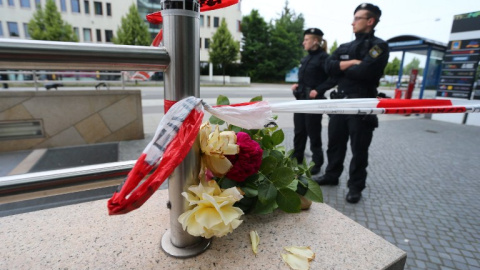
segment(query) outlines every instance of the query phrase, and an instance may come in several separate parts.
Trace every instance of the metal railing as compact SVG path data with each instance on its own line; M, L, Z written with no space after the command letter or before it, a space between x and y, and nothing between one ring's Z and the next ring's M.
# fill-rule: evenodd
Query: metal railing
M67 42L57 42L32 40L0 39L0 70L9 70L13 69L22 70L84 70L95 71L99 70L120 71L160 71L166 69L170 62L169 56L164 48L144 46L136 46L105 44L98 44Z
M100 70L123 71L164 71L170 63L170 57L164 48L141 46L135 46L100 44L91 44L67 42L8 39L0 39L0 74L4 70L76 70L95 71ZM54 170L43 172L22 174L14 176L0 177L0 198L13 194L27 193L36 188L50 188L68 186L95 181L99 181L102 177L107 180L113 177L125 177L133 167L134 161L129 162L121 162L99 166L79 167L66 170Z
M14 42L6 42L0 46L0 69L5 68L43 70L46 63L50 70L128 70L159 71L165 69L165 99L175 102L189 96L199 97L200 86L199 69L200 64L199 41L199 21L200 3L196 0L161 0L161 5L163 21L163 41L168 51L169 55L164 51L154 47L136 47L112 45L97 45L74 43L58 43L34 42L30 41L18 44ZM193 236L184 230L178 220L179 216L190 208L188 201L180 194L187 191L188 187L199 182L197 175L200 170L199 149L199 144L197 140L187 154L169 177L170 228L162 235L161 246L164 252L173 257L184 258L195 256L205 251L210 245L210 239Z
M71 85L79 86L80 85L97 85L103 83L107 89L110 84L120 85L121 89L124 90L128 79L128 74L126 77L126 72L105 72L65 71L53 71L23 70L21 71L0 71L1 75L6 75L9 77L6 81L5 78L1 81L2 84L13 85L33 85L36 91L43 87L49 90L49 85L56 84L62 84L62 86ZM13 81L11 77L15 77Z

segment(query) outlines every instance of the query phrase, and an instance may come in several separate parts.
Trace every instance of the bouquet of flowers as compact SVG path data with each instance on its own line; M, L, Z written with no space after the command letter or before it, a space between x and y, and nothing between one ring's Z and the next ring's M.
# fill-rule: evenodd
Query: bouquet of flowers
M200 129L201 166L200 179L200 184L190 187L189 191L182 194L190 203L193 208L181 215L178 220L190 234L209 238L213 236L219 237L231 232L242 223L239 218L245 213L267 214L279 209L288 213L296 213L309 208L311 202L323 202L323 196L320 186L311 179L310 169L314 164L307 165L305 161L301 164L291 157L292 150L287 152L285 147L281 145L284 140L284 132L276 126L255 130L248 130L228 124L213 115ZM225 96L218 96L216 105L230 105L229 99ZM263 100L260 96L252 99L251 102Z

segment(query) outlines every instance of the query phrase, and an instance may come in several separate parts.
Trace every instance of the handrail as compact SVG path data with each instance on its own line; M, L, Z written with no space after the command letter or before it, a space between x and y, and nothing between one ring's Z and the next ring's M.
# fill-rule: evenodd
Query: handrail
M121 71L160 71L166 69L170 61L167 51L163 48L146 46L139 46L66 42L31 40L21 40L0 38L0 70L13 69L56 70L90 70L94 71L98 70Z
M166 69L170 62L170 58L165 48L142 46L115 45L49 41L30 40L8 39L0 38L0 70L82 70L99 71L103 70L110 71L161 71ZM45 189L62 186L75 185L81 183L99 181L121 176L126 176L133 166L135 161L113 163L34 173L30 173L14 176L0 177L0 197L21 193L26 193L40 189Z
M47 171L0 177L0 205L5 197L51 189L65 187L80 185L113 179L125 178L135 164L136 160L125 161L99 164Z

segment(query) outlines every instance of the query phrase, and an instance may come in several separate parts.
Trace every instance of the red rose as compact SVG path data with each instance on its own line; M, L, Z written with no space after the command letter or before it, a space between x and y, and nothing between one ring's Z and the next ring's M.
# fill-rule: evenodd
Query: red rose
M233 165L226 175L228 178L238 182L243 182L249 176L253 174L257 173L260 168L262 160L263 151L259 144L256 141L252 140L248 134L244 132L238 132L237 135L237 144L240 148L239 154L235 155L228 155L226 156L230 161Z

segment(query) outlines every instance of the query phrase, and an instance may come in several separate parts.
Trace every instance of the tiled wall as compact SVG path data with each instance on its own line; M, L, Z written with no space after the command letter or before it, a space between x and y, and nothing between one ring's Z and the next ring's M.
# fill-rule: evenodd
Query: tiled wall
M63 91L32 91L10 92L0 92L0 129L2 122L15 121L42 120L44 138L0 140L0 152L78 145L130 140L144 139L141 94L140 90L78 91L61 90Z

